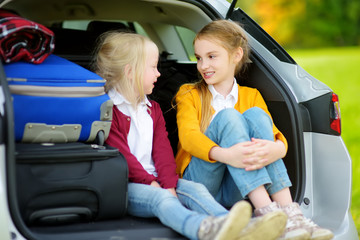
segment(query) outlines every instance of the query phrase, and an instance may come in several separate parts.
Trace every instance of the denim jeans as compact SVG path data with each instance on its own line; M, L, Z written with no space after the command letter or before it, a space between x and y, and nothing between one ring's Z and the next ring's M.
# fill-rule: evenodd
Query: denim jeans
M195 182L179 179L176 190L178 198L171 194L168 190L143 184L133 183L128 183L128 214L139 217L158 217L162 223L190 239L198 239L198 232L201 221L210 215L215 216L221 216L226 214L229 212L225 208L218 203L203 185Z
M231 206L238 201L246 198L248 194L259 186L264 185L270 195L274 194L284 188L292 186L287 173L287 170L282 159L280 159L258 170L248 171L242 168L236 168L219 162L211 163L195 157L192 157L191 161L184 173L183 178L204 184L219 203L227 207ZM231 108L220 111L214 118L205 132L206 137L207 136L221 147L227 148L232 146L237 143L242 142L249 141L254 138L270 140L274 141L274 136L272 130L272 120L262 109L255 107L249 109L242 114L236 110Z

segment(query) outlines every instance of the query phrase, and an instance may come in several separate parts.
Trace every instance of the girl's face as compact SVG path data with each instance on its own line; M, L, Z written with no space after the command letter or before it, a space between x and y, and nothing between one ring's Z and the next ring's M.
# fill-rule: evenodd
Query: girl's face
M241 59L242 55L236 51L230 57L227 50L219 44L214 41L210 41L206 39L197 39L194 43L194 47L195 55L197 59L197 68L199 72L202 76L206 83L213 85L218 92L222 94L228 94L228 92L231 88L234 80L235 69L236 65Z
M158 71L157 67L159 56L159 52L157 47L154 43L150 42L146 42L146 59L145 66L143 83L144 93L147 94L151 94L154 87L154 83L158 80L157 79L160 75L159 71Z

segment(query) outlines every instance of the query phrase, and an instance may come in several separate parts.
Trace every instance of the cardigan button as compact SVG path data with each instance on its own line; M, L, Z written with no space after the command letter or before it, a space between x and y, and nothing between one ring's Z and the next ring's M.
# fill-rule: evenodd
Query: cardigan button
M131 120L129 116L127 119L129 122Z

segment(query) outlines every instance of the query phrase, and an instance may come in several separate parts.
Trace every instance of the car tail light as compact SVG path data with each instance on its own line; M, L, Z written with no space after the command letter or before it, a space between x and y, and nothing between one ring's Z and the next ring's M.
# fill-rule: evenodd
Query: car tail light
M338 135L341 135L341 118L340 111L339 100L338 96L334 93L332 93L332 96L330 110L330 128L335 131Z

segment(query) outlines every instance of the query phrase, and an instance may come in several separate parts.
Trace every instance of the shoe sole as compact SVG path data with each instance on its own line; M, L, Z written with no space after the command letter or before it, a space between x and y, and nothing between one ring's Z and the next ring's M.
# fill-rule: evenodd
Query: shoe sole
M332 234L326 234L328 235L316 236L310 239L313 240L329 240L333 239L334 235Z
M284 212L280 211L274 211L267 214L263 216L256 222L248 227L238 238L238 240L274 240L279 238L283 233L286 226L287 220L287 216Z
M309 239L314 240L310 238L312 237L311 236L310 233L306 232L304 233L303 234L291 237L278 238L280 239L278 240L311 240Z
M250 204L248 202L244 201L239 201L232 207L228 214L227 218L219 232L216 236L214 240L236 240L242 230L247 226L251 218L252 214L252 208Z

